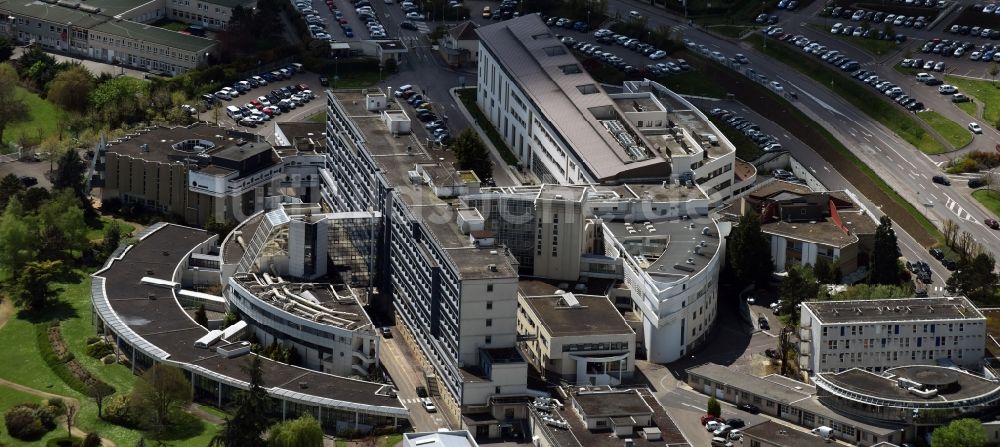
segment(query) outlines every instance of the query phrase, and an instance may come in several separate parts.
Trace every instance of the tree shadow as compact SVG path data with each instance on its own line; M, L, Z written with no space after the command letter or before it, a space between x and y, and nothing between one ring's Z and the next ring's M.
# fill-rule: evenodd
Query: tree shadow
M205 426L200 419L195 416L183 411L176 411L171 416L172 424L161 433L157 435L150 434L150 438L160 441L176 441L189 439L200 435L205 431Z
M22 309L17 314L18 319L30 322L35 324L40 323L49 322L53 320L64 320L79 317L76 309L68 303L62 300L55 300L42 309Z

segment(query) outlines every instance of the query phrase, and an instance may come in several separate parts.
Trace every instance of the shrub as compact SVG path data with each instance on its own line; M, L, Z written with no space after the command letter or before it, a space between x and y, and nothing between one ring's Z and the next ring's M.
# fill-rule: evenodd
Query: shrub
M43 401L44 405L54 408L54 412L57 416L62 415L66 413L66 405L62 398L55 397Z
M101 447L101 439L99 435L95 432L89 432L80 447Z
M55 427L53 418L51 412L47 411L40 411L40 407L35 404L23 404L14 407L5 414L5 425L9 434L13 437L21 440L32 441L39 439Z
M87 355L95 359L99 359L107 355L112 354L114 350L112 345L104 341L98 341L97 343L89 344L86 349Z
M120 394L112 397L106 401L103 407L103 418L108 421L120 426L129 427L133 427L137 424L129 412L130 403L128 395Z

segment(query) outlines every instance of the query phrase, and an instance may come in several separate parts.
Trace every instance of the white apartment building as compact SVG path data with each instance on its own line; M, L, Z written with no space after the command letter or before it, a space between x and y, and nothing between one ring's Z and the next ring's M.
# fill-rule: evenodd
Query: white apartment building
M543 183L571 184L621 182L671 182L700 184L713 202L718 203L753 183L755 172L751 167L736 170L735 148L707 118L688 102L660 85L650 81L625 84L623 94L608 94L586 73L572 54L551 32L536 14L478 28L480 39L477 103L521 162L522 168L529 170Z
M986 317L966 297L934 297L884 300L832 301L802 303L800 325L800 364L812 373L837 372L855 368L878 372L894 367L912 365L932 365L952 363L967 367L977 366L985 353Z

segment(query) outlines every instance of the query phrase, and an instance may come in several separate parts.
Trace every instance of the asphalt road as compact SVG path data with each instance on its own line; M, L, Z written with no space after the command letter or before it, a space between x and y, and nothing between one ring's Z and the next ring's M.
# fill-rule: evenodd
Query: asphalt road
M956 181L951 188L932 183L931 176L942 174L941 166L946 162L933 159L922 153L881 125L867 118L864 114L822 85L786 66L753 50L749 44L732 42L695 28L688 27L685 22L649 5L629 0L611 0L609 9L638 10L647 17L651 27L663 26L672 27L685 37L729 56L741 52L750 58L753 69L799 92L799 100L789 104L797 107L829 131L864 162L880 174L885 181L940 228L945 220L954 220L962 230L967 231L997 256L1000 245L1000 236L981 222L987 214L969 194L969 190ZM818 161L813 167L819 171L828 169L828 163ZM631 51L621 49L618 53L623 57ZM830 184L830 189L838 189L837 184ZM844 82L856 82L846 77Z

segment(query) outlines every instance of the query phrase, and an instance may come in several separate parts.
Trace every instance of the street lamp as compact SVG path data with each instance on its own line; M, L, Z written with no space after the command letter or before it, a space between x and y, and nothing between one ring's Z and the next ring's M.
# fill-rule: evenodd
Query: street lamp
M336 83L339 79L339 57L335 56L334 58L335 60L335 68L334 85L332 86L336 87Z

